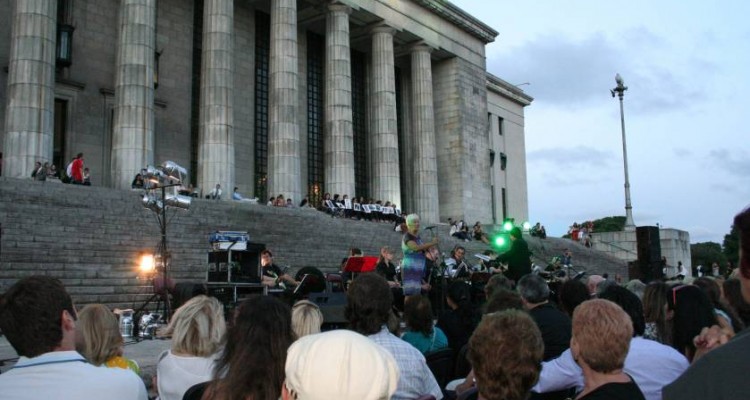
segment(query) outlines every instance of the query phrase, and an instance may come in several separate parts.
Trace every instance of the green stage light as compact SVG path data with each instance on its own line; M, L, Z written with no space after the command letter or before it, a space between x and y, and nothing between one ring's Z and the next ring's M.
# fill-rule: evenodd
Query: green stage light
M492 237L490 243L493 250L499 253L503 253L509 250L511 244L510 235L504 232L502 233L498 233Z
M522 226L524 231L528 232L530 230L531 226L530 222L526 221L527 222L524 222Z
M505 237L503 236L497 236L499 237L495 238L495 242L494 242L497 247L504 247L507 243L507 241Z
M507 221L503 223L503 229L506 231L510 231L514 226L512 222L511 221Z

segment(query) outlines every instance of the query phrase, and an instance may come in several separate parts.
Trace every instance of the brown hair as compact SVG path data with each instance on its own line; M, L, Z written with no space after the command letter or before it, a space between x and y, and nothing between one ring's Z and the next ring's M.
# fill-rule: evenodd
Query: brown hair
M119 327L118 320L114 313L105 306L101 304L91 304L84 307L78 316L76 343L76 349L80 353L91 363L96 366L102 365L110 359L121 354L123 343L123 339L119 331Z
M433 331L433 317L431 304L428 298L420 295L407 296L404 306L404 319L408 328L412 331L421 333L425 336L429 337Z
M485 304L485 313L489 314L492 313L502 311L509 309L514 309L523 310L523 304L520 296L518 293L502 288L495 291Z
M18 281L0 297L0 328L18 355L30 358L52 351L59 346L63 338L62 325L63 312L67 311L74 319L76 315L71 298L60 281L54 278L43 276L31 276Z
M652 282L645 287L643 299L644 317L646 323L654 323L657 331L658 341L664 344L671 345L672 341L671 329L668 325L667 318L667 296L670 289L666 283L660 282Z
M573 354L576 358L580 357L592 370L602 373L609 373L623 368L625 358L628 352L630 341L633 335L633 328L631 320L627 313L618 305L608 300L600 299L593 299L580 304L573 313L571 343L575 342L579 349L578 354Z
M486 400L525 400L532 386L537 382L540 373L544 346L539 328L526 312L518 310L507 310L497 313L487 314L473 333L468 345L468 358L474 370L480 397Z

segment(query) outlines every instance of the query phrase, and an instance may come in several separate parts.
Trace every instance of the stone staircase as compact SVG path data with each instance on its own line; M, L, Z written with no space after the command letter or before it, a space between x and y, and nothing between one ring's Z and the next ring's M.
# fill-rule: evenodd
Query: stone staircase
M149 282L138 279L138 261L141 254L154 252L161 237L154 213L140 206L142 191L128 191L8 178L0 178L0 294L21 277L42 273L61 279L78 304L102 303L115 307L132 307L146 300L152 293ZM368 255L377 255L380 247L386 245L399 250L401 234L393 231L393 225L331 217L315 210L277 208L241 202L217 201L194 199L189 211L168 209L168 246L172 254L170 277L178 281L204 282L209 233L219 230L248 231L252 242L262 243L274 252L276 264L292 266L292 272L304 266L314 266L326 272L336 271L350 247L359 247ZM563 239L550 238L543 240L528 238L530 248L541 265L567 247L572 249L577 266L594 272L624 273L624 263L613 258ZM441 240L441 250L447 253L458 242L465 246L469 255L484 251L488 246L476 241L464 243L448 237L448 225L438 225L437 231ZM477 262L471 255L468 261Z

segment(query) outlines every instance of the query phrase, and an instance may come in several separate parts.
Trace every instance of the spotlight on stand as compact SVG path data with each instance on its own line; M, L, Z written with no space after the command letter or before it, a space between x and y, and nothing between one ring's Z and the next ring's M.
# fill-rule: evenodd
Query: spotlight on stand
M155 270L155 262L153 254L145 254L141 256L139 266L140 271L145 275L152 274Z
M165 197L164 201L164 205L168 206L182 209L186 210L190 208L192 198L188 196L177 194L170 194Z
M158 214L162 211L163 207L163 203L154 193L148 193L143 196L142 201L142 205L146 208L151 210Z
M164 172L169 180L173 181L173 183L181 183L187 175L187 170L179 165L172 161L165 161L161 166L161 171Z
M524 232L529 232L531 228L531 226L530 222L527 221L523 223L522 228Z
M156 167L149 165L146 169L146 175L145 179L146 179L154 183L160 183L161 180L165 179L165 175L164 172Z

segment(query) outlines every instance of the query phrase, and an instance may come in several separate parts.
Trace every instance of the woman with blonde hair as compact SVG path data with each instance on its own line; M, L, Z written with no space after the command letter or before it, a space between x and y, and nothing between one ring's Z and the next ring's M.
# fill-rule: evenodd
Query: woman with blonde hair
M321 331L321 326L324 321L323 315L318 305L308 300L301 300L296 302L292 308L291 321L293 331L298 339L305 336L322 332Z
M173 338L171 349L164 352L160 355L157 367L156 386L161 400L182 399L185 392L193 385L211 380L214 366L225 337L226 325L223 313L223 305L215 298L202 295L193 298L177 309L172 318L168 327L162 333Z
M101 304L91 304L84 307L78 315L76 342L76 348L92 365L129 369L137 373L141 372L136 362L122 357L124 342L120 332L118 319L110 309Z

